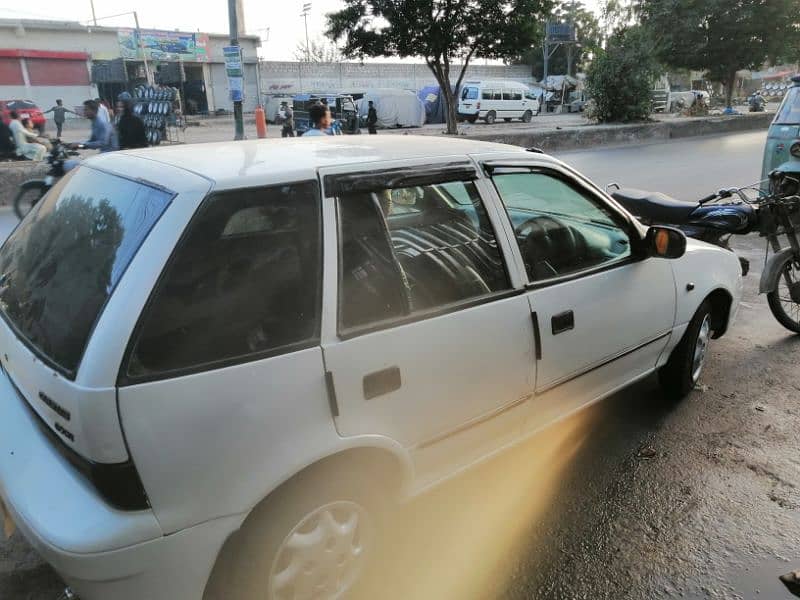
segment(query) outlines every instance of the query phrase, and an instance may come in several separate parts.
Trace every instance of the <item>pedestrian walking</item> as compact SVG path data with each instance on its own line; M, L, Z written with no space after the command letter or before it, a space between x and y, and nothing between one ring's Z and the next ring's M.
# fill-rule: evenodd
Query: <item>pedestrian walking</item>
M281 134L283 138L290 137L295 137L294 130L294 126L293 111L292 107L288 105L288 102L282 102L281 109L283 120L282 129Z
M62 133L62 129L65 122L65 113L78 114L73 111L63 106L62 99L56 99L56 105L42 114L53 113L53 119L57 129L57 138L60 138Z
M309 111L309 116L312 123L312 127L304 133L302 137L334 135L331 129L333 122L329 108L321 103L312 105Z
M368 101L368 111L367 120L368 130L369 134L377 134L376 126L378 121L377 112L374 106L373 101Z
M149 146L144 125L140 118L133 112L132 99L131 95L127 92L122 92L117 99L116 111L117 113L117 129L119 148L123 150L126 149L143 148Z
M16 111L12 110L9 114L11 120L9 126L14 139L17 155L35 161L39 161L43 160L46 154L46 147L36 141L37 134L25 128Z

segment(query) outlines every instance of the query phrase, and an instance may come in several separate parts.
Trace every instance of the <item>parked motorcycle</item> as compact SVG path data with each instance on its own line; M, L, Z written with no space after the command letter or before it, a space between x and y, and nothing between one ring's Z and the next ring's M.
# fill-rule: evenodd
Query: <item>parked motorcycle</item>
M775 171L770 174L766 190L763 182L741 188L722 189L694 203L677 200L663 194L623 188L611 183L608 190L613 198L644 223L673 225L681 229L686 235L730 250L729 242L731 235L744 235L756 231L767 240L767 256L758 291L766 295L771 312L779 323L793 332L800 333L800 173ZM739 256L743 275L749 272L749 261Z
M52 149L46 160L50 164L50 168L47 172L44 179L33 179L27 180L21 184L13 203L14 211L18 218L22 219L56 182L60 178L65 174L64 163L71 156L77 156L78 152L72 151L58 140L53 140Z

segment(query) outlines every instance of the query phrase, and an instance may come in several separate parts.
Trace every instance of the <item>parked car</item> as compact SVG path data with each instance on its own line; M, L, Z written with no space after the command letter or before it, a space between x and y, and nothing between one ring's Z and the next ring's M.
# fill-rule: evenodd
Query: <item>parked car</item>
M40 135L44 134L46 126L46 119L41 110L36 104L29 100L14 99L12 100L0 100L0 118L5 125L10 124L10 111L14 110L18 113L21 119L29 118L35 128L39 131Z
M524 84L516 81L494 80L485 80L481 81L468 81L463 84L460 94L457 111L460 118L474 123L480 118L491 124L501 117L506 123L516 118L524 122L530 122L532 116L538 112L538 97Z
M381 535L377 515L562 418L656 371L665 389L676 398L689 392L701 376L709 341L726 332L742 295L739 263L733 253L690 239L675 229L643 226L596 186L556 159L505 145L417 136L340 137L297 141L258 140L106 153L86 160L37 204L0 249L0 507L84 600L200 599L213 567L228 569L255 598L339 598L357 579Z

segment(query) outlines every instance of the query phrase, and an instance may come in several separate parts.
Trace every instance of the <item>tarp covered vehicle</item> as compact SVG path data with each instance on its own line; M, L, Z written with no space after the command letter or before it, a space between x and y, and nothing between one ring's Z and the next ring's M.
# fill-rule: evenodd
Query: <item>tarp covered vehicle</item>
M361 122L365 127L368 113L369 101L372 101L377 113L378 121L377 128L404 127L421 127L426 121L426 110L422 101L411 91L396 89L372 89L365 92L358 105Z

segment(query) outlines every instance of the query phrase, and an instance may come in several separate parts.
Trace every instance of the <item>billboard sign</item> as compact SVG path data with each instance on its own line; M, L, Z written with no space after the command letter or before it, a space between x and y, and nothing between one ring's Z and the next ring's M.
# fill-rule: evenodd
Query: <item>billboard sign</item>
M574 26L570 23L547 23L547 39L551 42L576 42L576 34Z
M209 40L207 34L152 30L139 30L138 34L136 29L119 29L118 34L121 56L126 59L131 60L141 59L139 37L141 37L141 45L147 58L154 61L170 61L209 62L208 52Z

